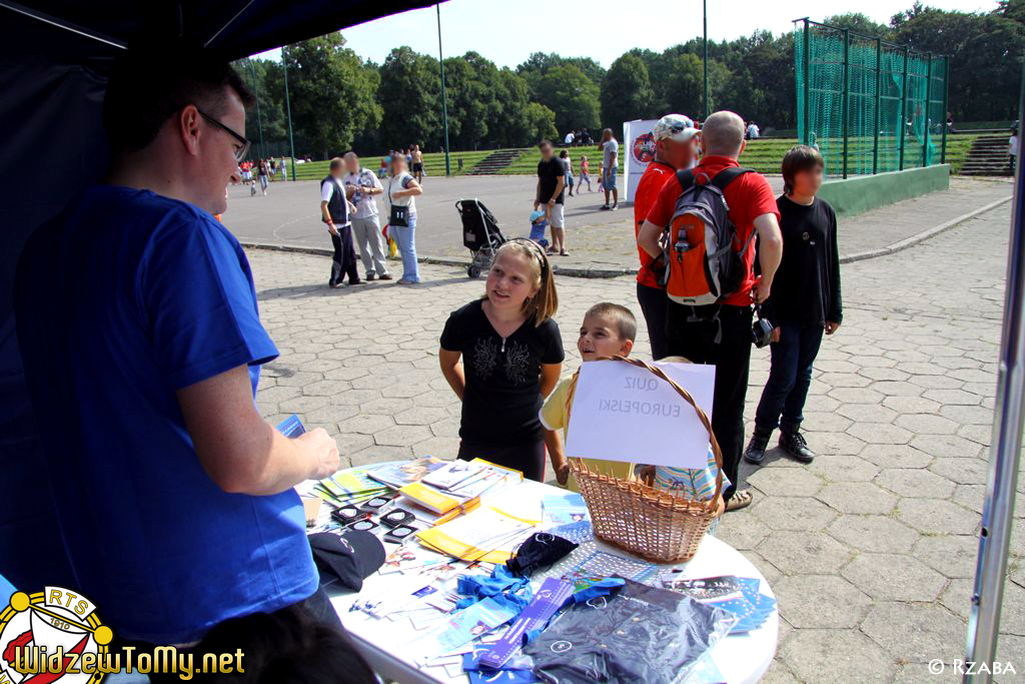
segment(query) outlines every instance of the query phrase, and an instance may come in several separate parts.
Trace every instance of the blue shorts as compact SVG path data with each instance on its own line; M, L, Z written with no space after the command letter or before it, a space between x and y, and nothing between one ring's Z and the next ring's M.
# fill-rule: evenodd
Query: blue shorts
M617 167L605 168L605 173L602 180L603 188L606 190L611 190L616 189L616 183Z

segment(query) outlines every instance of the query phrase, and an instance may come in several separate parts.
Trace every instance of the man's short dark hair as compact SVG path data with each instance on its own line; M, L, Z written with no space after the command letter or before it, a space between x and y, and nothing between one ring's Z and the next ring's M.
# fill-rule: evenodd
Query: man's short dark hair
M553 143L550 140L546 139L542 139L538 144L539 149L547 145L548 146L554 147Z
M256 100L230 63L216 53L180 40L157 39L142 41L119 56L112 69L103 105L103 122L112 151L116 153L143 149L153 141L166 120L191 103L215 118L223 114L226 107L226 87L234 90L246 108Z
M331 159L329 165L329 171L335 171L340 169L343 167L344 161L341 157L336 157Z
M783 158L781 171L784 182L784 194L788 195L793 192L796 175L801 172L810 171L818 167L824 168L824 160L818 150L806 145L797 145L790 149Z

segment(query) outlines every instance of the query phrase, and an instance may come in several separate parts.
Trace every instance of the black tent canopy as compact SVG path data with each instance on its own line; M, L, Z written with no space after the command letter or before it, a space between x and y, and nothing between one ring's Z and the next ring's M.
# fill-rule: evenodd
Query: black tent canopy
M58 213L78 190L96 180L107 167L107 147L100 117L106 78L114 57L138 35L166 35L182 37L214 49L232 60L391 14L436 4L422 0L373 1L361 0L233 0L229 1L103 0L96 2L38 0L22 3L0 0L0 130L4 139L0 147L0 217L0 425L0 572L17 586L33 588L41 582L74 585L60 538L17 348L12 307L13 274L24 242L35 228ZM61 415L44 417L43 429L60 429Z

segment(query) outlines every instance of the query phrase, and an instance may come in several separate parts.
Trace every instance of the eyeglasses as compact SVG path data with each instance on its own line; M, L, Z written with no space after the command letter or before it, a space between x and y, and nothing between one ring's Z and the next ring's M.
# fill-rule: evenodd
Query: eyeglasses
M237 132L201 110L197 106L197 111L203 119L227 133L235 139L239 145L235 150L234 156L238 162L242 162L246 158L252 142Z

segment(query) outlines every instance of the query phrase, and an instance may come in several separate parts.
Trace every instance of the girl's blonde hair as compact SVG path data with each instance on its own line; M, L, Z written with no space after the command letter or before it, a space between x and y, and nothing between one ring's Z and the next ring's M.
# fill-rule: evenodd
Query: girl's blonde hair
M529 319L533 319L534 325L538 327L556 314L558 307L558 298L554 278L545 251L536 242L523 238L514 238L503 244L496 253L494 259L495 263L505 253L514 253L525 257L529 263L534 286L538 288L536 294L524 301L523 310Z

